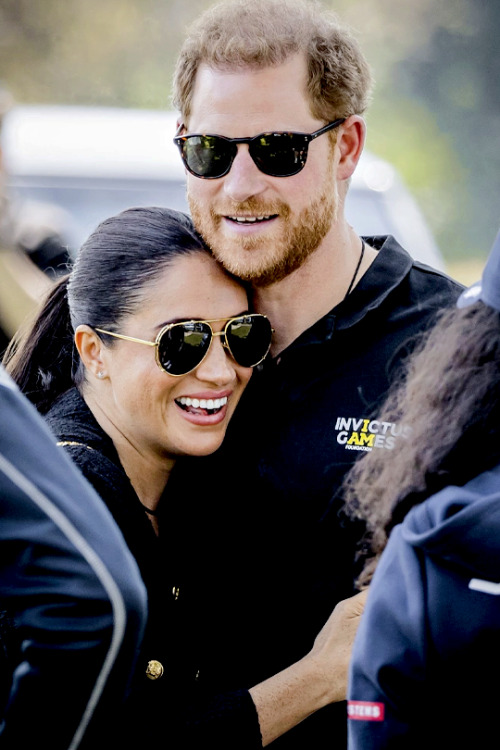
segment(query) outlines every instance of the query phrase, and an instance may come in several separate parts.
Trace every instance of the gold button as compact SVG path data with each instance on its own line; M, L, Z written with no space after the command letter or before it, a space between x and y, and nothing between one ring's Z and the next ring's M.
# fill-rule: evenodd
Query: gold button
M146 674L149 679L154 680L158 679L163 676L164 671L164 667L158 660L152 660L148 662Z

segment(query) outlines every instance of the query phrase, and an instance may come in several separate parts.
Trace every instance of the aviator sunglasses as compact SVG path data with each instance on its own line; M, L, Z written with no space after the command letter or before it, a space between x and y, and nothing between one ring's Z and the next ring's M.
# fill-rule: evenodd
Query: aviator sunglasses
M306 163L309 143L319 136L341 125L347 118L339 118L310 134L298 132L274 132L262 133L250 138L228 138L219 135L199 134L178 135L185 126L181 124L173 141L178 146L183 161L188 171L195 176L204 179L217 179L229 173L236 154L238 144L248 144L250 156L260 171L272 177L285 177L295 175L303 169Z
M112 332L99 328L93 328L96 332L129 341L155 347L155 357L158 366L169 375L178 376L186 375L198 367L207 355L213 338L217 336L222 336L222 344L236 362L243 367L254 367L263 361L270 349L273 330L269 319L264 314L248 314L235 317L207 320L189 320L166 325L159 332L154 341L148 341ZM222 331L214 332L210 324L225 321L225 325Z

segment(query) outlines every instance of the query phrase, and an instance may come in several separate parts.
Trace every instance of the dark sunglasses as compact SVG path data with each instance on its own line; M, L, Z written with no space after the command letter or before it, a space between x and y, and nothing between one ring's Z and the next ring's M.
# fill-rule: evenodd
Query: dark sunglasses
M159 332L154 342L115 333L99 328L93 328L97 332L124 340L156 347L155 355L158 366L169 375L178 376L186 375L198 367L207 355L213 338L221 335L223 346L237 363L244 367L254 367L263 361L270 349L273 330L268 318L261 314L247 314L236 317L208 320L191 320L166 325ZM223 321L227 321L222 331L214 332L210 324Z
M319 136L337 127L344 122L346 118L339 118L310 134L294 132L275 132L263 133L250 138L228 138L219 135L201 134L176 135L173 140L178 147L185 166L190 173L197 177L205 179L216 179L228 174L237 153L237 144L248 144L250 155L259 170L270 176L285 177L294 175L301 171L306 164L309 143ZM181 131L185 126L181 125L177 132Z

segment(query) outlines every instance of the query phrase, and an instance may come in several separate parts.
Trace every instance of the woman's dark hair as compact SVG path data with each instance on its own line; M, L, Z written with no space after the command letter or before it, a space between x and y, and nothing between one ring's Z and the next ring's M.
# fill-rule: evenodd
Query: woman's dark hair
M6 351L3 362L13 379L43 415L48 410L57 397L74 385L80 386L84 378L84 369L73 343L74 331L81 324L118 331L122 319L136 310L143 298L144 287L155 280L174 259L181 255L208 251L187 215L171 209L158 207L138 207L126 210L103 221L81 247L71 273L58 280L49 291L34 320L15 335Z
M362 457L347 475L344 484L345 509L351 517L362 519L366 524L367 532L360 554L366 557L365 566L358 582L361 586L368 583L391 530L413 506L450 484L462 485L478 474L494 466L500 459L500 313L480 302L462 309L453 308L443 312L436 326L426 334L408 361L403 380L392 388L381 410L380 419L389 422L397 422L409 428L408 436L397 441L393 450L373 450Z

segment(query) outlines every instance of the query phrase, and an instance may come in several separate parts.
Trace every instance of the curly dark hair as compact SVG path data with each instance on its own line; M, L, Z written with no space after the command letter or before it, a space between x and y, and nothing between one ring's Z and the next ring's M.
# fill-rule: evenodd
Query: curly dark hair
M391 390L381 410L381 420L399 422L410 428L408 436L398 441L392 451L373 451L364 455L345 477L344 496L346 513L366 522L366 532L359 554L367 558L357 584L362 587L369 582L392 528L403 519L410 508L449 484L462 485L478 474L494 466L500 459L500 313L479 301L468 307L447 309L441 314L437 323L423 338L408 361L402 378Z

